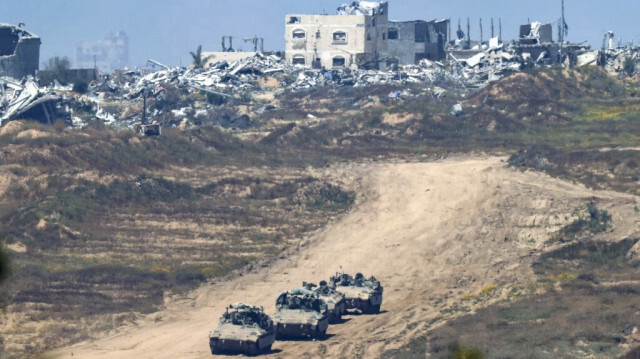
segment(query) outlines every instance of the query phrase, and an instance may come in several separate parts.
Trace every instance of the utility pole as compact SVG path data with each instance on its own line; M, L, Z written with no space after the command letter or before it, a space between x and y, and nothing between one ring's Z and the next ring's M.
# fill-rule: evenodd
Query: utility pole
M495 37L494 28L494 20L495 19L491 18L491 38L494 38Z
M499 33L498 38L499 42L502 42L502 31L501 18L499 18Z
M482 19L481 17L479 22L480 28L480 46L482 46L483 40L483 32Z
M561 0L562 7L561 28L560 34L559 39L560 37L560 62L564 61L563 60L564 46L564 38L565 34L567 31L567 27L565 19L565 5L564 0Z
M564 42L564 38L567 28L565 18L565 4L564 0L562 0L562 38L561 36L562 41L560 42Z
M467 18L467 48L471 48L470 28L470 18Z

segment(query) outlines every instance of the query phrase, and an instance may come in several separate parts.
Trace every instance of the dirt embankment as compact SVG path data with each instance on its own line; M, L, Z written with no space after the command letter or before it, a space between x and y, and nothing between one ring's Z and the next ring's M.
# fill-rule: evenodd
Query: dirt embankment
M431 326L441 323L465 295L475 294L492 285L495 300L515 285L525 285L535 280L530 264L545 247L545 243L551 234L569 221L575 209L592 200L613 215L614 231L598 235L604 239L619 240L637 232L639 216L633 212L637 197L611 192L597 192L532 172L520 172L506 168L505 158L476 157L452 159L430 163L350 164L328 169L322 175L338 179L359 192L359 198L353 210L338 221L311 235L296 254L232 280L205 286L180 299L168 303L165 311L152 315L138 326L124 329L118 335L69 347L53 354L59 358L210 358L207 333L215 326L226 305L240 301L263 306L272 314L278 292L300 285L302 281L326 279L341 267L350 273L359 272L379 278L385 287L383 313L373 316L348 316L346 323L329 327L329 337L323 341L276 342L271 357L378 357L386 350L398 348Z

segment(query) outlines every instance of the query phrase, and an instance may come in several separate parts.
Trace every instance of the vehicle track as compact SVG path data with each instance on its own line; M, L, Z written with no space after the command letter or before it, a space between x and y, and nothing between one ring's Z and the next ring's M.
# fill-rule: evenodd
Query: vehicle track
M382 313L375 315L349 315L342 324L330 325L327 340L275 342L270 358L357 357L379 357L384 351L402 347L411 339L446 319L464 312L455 309L465 295L476 294L489 285L497 286L492 298L477 305L482 306L499 299L513 285L523 286L536 280L529 264L546 248L549 236L568 222L576 209L593 199L613 215L614 230L600 235L602 239L619 240L638 232L639 216L632 210L638 201L635 196L605 191L595 191L534 172L522 172L507 168L505 158L476 156L453 158L429 163L374 163L346 164L322 170L314 175L327 177L355 190L359 195L353 209L338 220L308 237L296 252L242 276L199 288L181 299L171 301L163 311L149 316L135 327L124 328L116 335L67 347L52 353L58 358L108 358L210 358L208 335L227 305L239 301L265 307L267 314L274 314L277 294L305 282L326 279L341 268L350 273L361 272L366 276L375 275L385 287Z

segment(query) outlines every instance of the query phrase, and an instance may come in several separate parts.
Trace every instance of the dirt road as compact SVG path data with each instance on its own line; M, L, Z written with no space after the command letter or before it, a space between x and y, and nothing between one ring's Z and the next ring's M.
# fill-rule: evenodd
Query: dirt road
M488 285L496 285L495 298L499 297L514 285L525 285L535 280L529 264L540 252L551 233L570 221L575 210L593 199L613 215L614 231L599 236L612 240L621 239L638 231L639 215L634 212L636 197L612 192L597 192L538 173L508 170L502 157L465 157L426 163L384 163L350 164L328 169L319 174L338 180L358 193L358 200L352 211L320 231L309 236L297 253L232 280L202 287L184 298L168 303L166 310L152 315L138 326L122 329L119 334L96 341L82 343L53 353L59 358L100 358L209 358L208 333L216 324L226 305L239 301L263 306L272 315L277 294L307 281L326 279L341 268L351 273L360 272L378 277L385 287L383 313L373 316L349 316L346 323L329 327L329 338L322 341L276 342L271 357L377 357L386 350L400 347L414 335L427 329L429 321L452 308L465 295L477 293Z

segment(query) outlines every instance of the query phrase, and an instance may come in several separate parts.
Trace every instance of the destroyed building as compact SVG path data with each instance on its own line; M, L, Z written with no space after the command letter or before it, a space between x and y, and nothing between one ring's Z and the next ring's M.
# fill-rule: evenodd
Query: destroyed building
M558 35L558 42L553 42L553 28L551 24L544 24L537 22L533 22L529 24L520 25L520 32L518 41L515 44L514 49L526 62L530 59L537 62L544 62L548 64L557 64L567 61L571 64L575 64L579 55L590 49L590 45L580 44L565 43L560 32Z
M362 1L339 7L337 15L286 15L285 22L286 60L289 64L309 66L316 68L342 68L356 66L366 67L376 62L387 49L388 2L374 2Z
M40 48L41 42L40 38L32 33L25 30L21 27L23 24L16 26L5 24L0 24L0 76L7 76L20 79L28 75L34 75L39 68Z
M384 68L393 63L402 65L417 64L421 59L438 60L445 58L445 46L448 40L449 20L435 21L390 21L388 13L389 9L387 2L355 1L349 5L343 5L338 8L337 15L286 15L285 22L286 59L289 64L318 68L326 67L331 69L349 67L376 68Z
M410 21L390 21L388 27L388 48L387 55L391 61L395 60L400 64L418 64L422 59L426 59L434 61L442 60L446 57L445 48L448 41L448 35L449 19L438 21L424 21L420 20Z
M545 60L549 63L554 64L560 62L560 42L553 42L552 28L552 24L544 24L537 22L531 22L533 23L521 25L516 50L525 60L531 59L537 61L541 61Z

